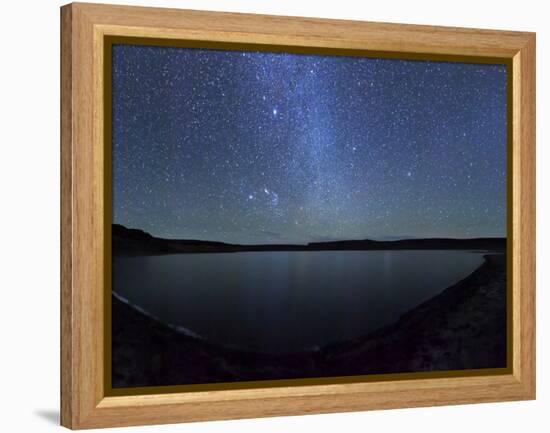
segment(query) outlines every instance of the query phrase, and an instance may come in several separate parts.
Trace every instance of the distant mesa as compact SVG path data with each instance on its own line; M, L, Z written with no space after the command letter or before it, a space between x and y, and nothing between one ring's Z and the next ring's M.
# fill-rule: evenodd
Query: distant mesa
M140 229L128 228L119 224L112 224L112 250L114 255L146 255L192 253L239 252L254 251L320 251L343 250L480 250L502 251L506 249L506 238L475 238L469 239L435 238L409 239L386 241L380 241L368 239L360 240L347 240L324 242L316 242L303 245L289 244L244 245L219 242L188 239L172 239L158 238Z

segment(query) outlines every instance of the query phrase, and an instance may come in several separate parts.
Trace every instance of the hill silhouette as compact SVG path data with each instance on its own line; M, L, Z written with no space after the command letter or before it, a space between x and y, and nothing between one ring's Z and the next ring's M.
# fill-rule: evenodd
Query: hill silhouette
M263 244L253 245L233 244L221 242L190 239L169 239L155 237L141 229L128 228L119 224L112 224L112 240L113 254L122 255L142 255L188 253L244 252L249 251L315 251L360 250L492 250L502 251L506 249L506 238L474 238L470 239L436 238L409 239L385 241L381 241L369 239L357 240L345 240L325 242L316 242L305 244Z

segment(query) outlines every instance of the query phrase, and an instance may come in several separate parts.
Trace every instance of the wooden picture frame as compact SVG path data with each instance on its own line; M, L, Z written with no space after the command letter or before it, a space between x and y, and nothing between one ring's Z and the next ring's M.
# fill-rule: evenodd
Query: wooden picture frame
M61 390L61 425L74 429L349 411L535 399L535 34L531 33L241 14L74 3L61 7ZM105 180L110 168L109 156L105 152L104 140L108 130L104 122L106 114L104 65L108 58L105 41L112 37L182 40L202 46L209 43L285 47L300 52L362 52L366 55L415 59L496 59L509 65L509 168L508 210L510 265L514 271L509 279L511 301L509 306L510 366L504 374L430 376L421 374L405 376L397 380L382 376L361 382L348 381L294 385L241 387L237 389L200 389L192 392L144 393L133 395L114 395L109 392L105 366L107 314L104 288L110 264L106 259L111 219L107 213L110 187Z

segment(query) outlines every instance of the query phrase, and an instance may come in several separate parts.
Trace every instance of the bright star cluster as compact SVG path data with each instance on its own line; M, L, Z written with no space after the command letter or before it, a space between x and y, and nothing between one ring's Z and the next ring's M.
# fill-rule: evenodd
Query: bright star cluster
M278 53L196 49L116 44L113 48L112 93L113 221L162 237L212 240L246 244L269 243L305 243L314 241L369 238L386 239L417 237L474 237L506 236L506 66L498 65Z

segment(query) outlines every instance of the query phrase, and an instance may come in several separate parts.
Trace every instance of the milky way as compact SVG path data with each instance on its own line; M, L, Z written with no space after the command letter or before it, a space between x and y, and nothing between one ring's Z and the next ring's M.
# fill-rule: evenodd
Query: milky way
M115 45L113 49L112 83L113 221L163 237L201 239L240 243L302 243L324 240L372 238L506 236L506 66L495 65L277 53Z

